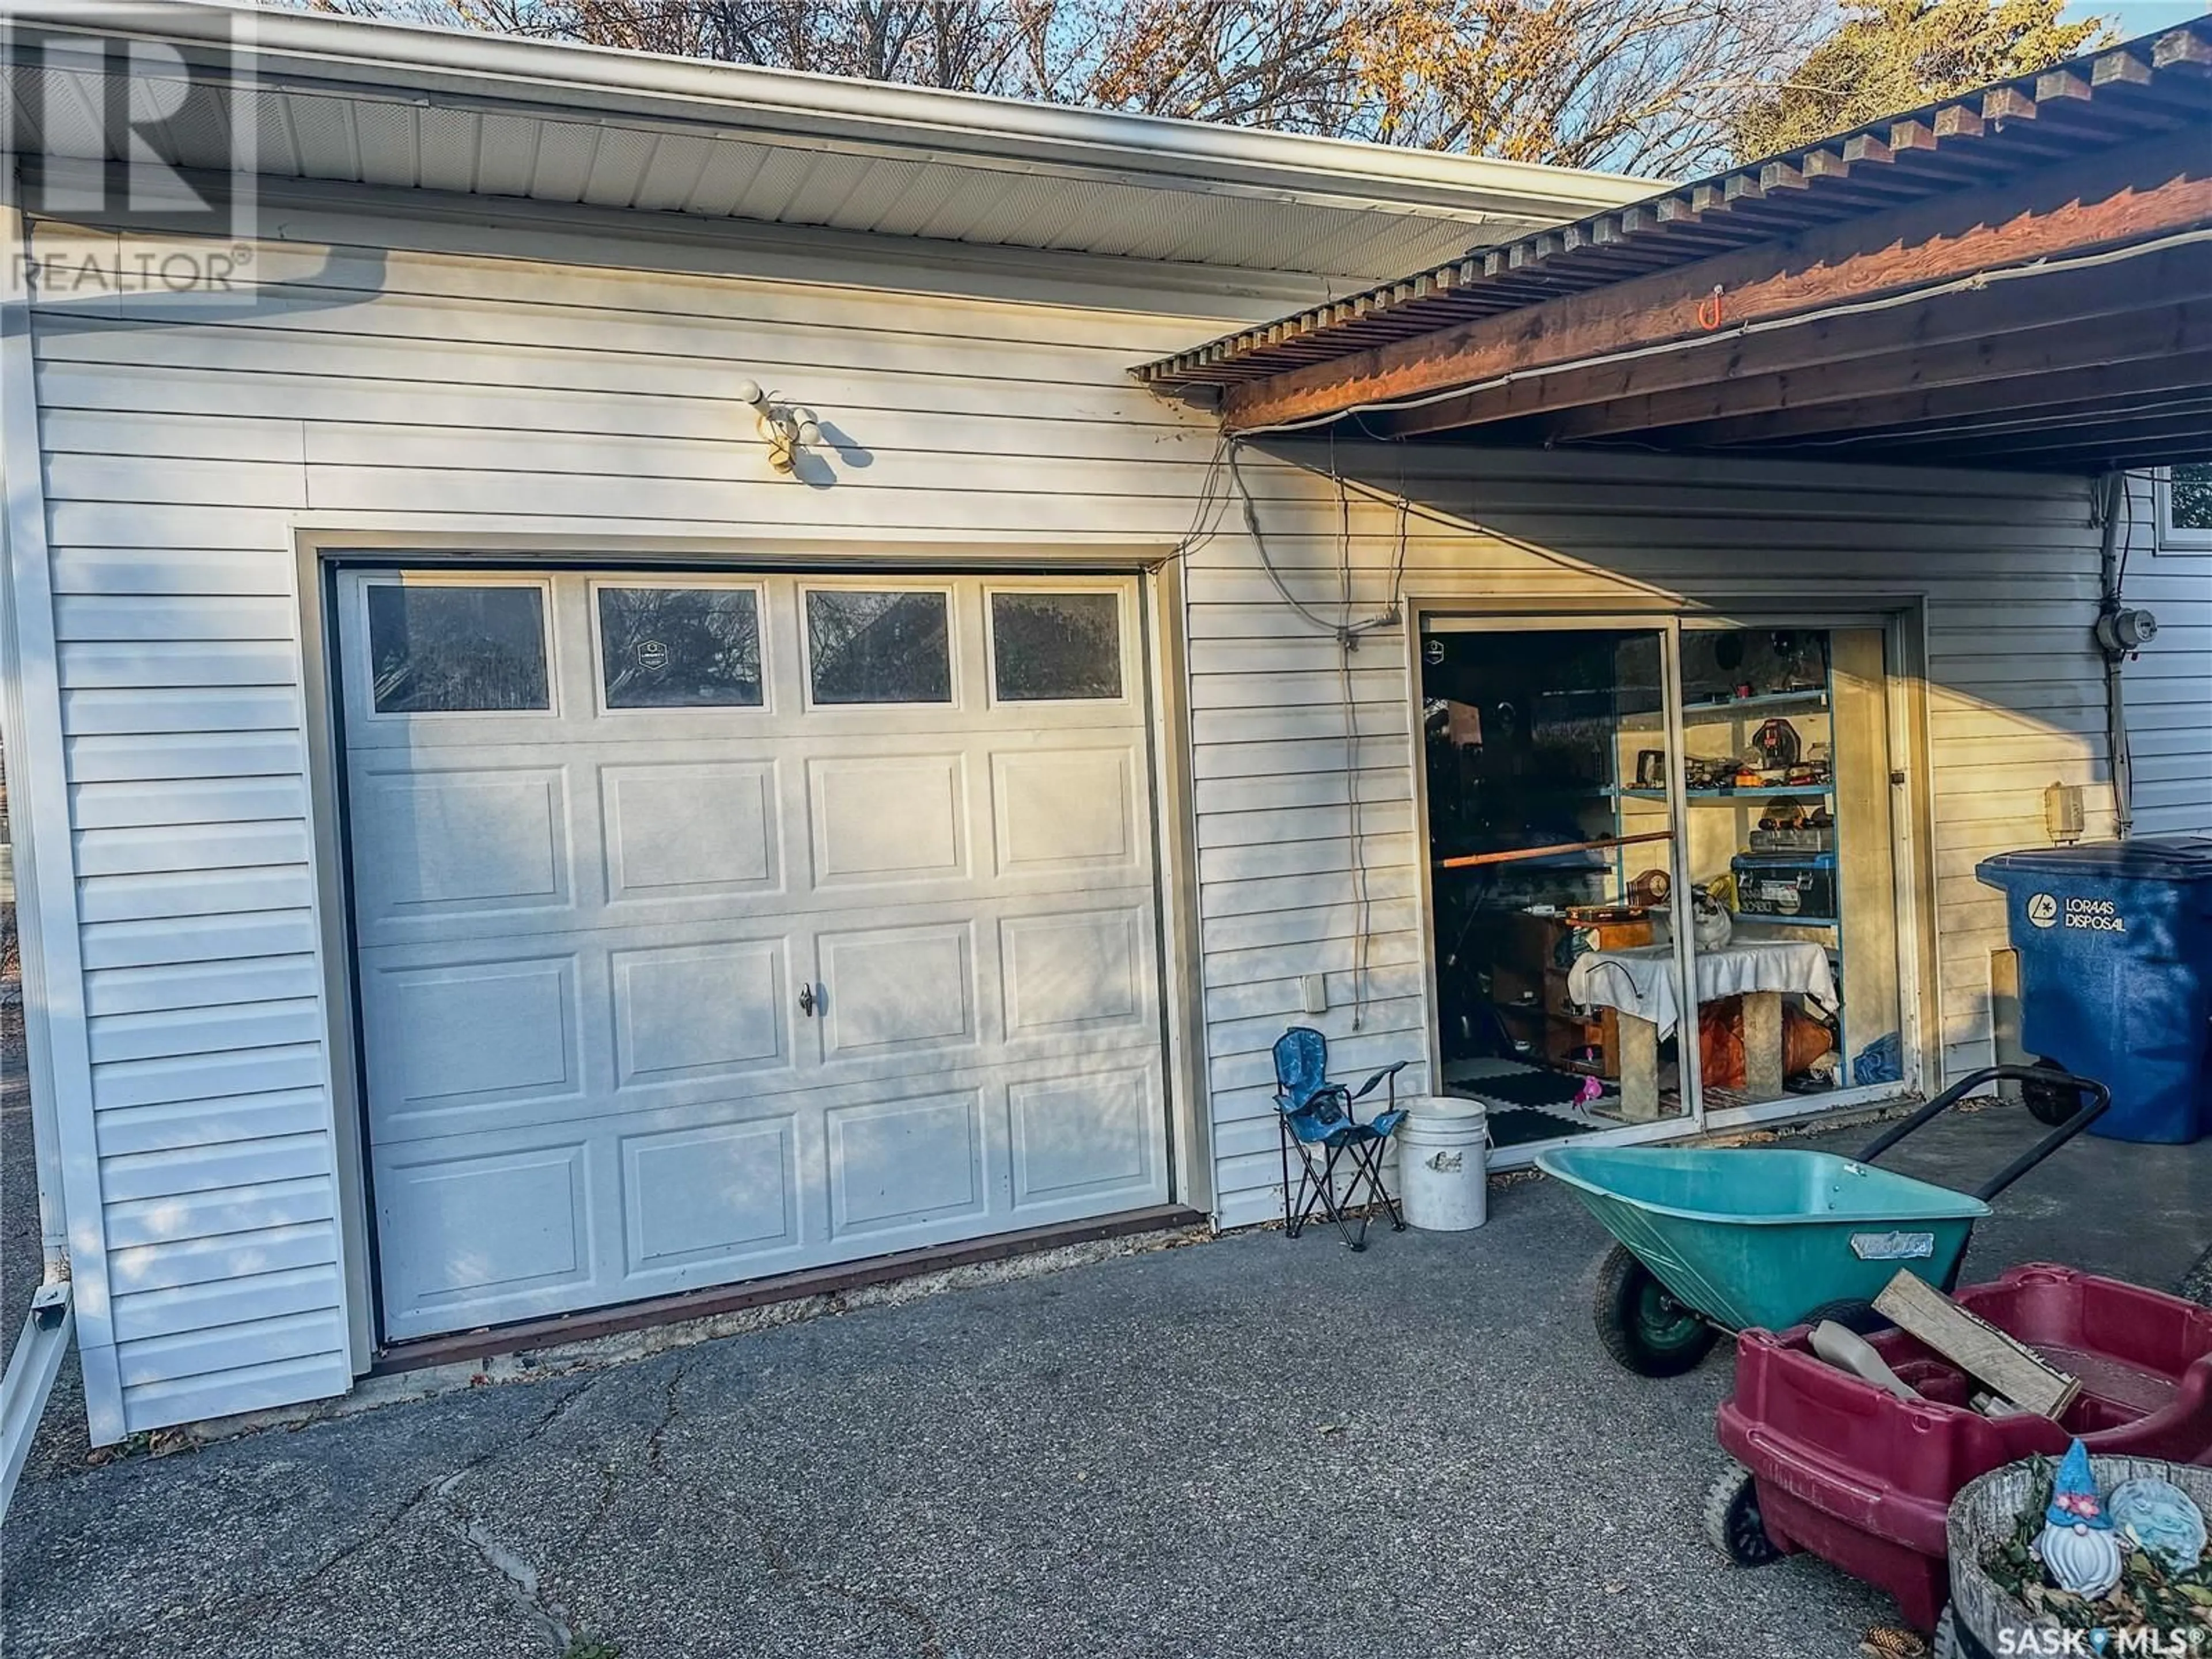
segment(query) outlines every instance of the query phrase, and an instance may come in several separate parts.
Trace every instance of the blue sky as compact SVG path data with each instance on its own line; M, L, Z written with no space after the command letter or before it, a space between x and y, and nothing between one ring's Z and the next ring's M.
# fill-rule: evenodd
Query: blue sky
M2133 38L2204 14L2207 7L2192 0L2119 0L2106 4L2082 3L2082 0L2075 0L2066 8L2065 15L2073 20L2098 15L2112 18L2122 38Z

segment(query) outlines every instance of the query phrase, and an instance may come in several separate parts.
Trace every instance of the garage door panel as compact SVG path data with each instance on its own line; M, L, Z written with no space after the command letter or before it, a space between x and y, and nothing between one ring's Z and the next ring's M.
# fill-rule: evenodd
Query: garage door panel
M560 766L483 767L398 771L369 768L356 774L354 824L358 912L364 935L373 942L391 922L436 922L456 914L491 910L562 910L572 905L567 769Z
M1142 1028L1155 1017L1149 992L1152 981L1148 913L1133 906L1121 909L1006 916L999 923L1006 1032L1009 1042L1121 1028Z
M1093 1203L1102 1197L1118 1194L1132 1205L1164 1198L1153 1074L1148 1066L1137 1065L1117 1068L1087 1068L1075 1074L1010 1083L1007 1088L1013 1204L1023 1211Z
M1139 849L1133 793L1133 757L1127 746L1000 750L991 755L995 854L1000 874L1015 876L1133 869L1138 864Z
M782 887L777 768L773 761L709 761L602 767L599 775L605 854L605 890L611 902L709 900L771 892Z
M989 591L1024 578L723 576L699 586L758 594L758 657L739 675L694 672L696 640L670 623L623 645L629 680L690 704L607 708L592 605L598 590L669 578L472 573L458 586L534 585L545 593L550 708L535 714L469 708L471 682L426 665L416 678L450 706L403 716L366 714L368 677L351 669L364 608L340 596L355 921L386 1336L398 1339L566 1312L1162 1201L1168 1190L1155 866L1132 585L1086 577L1073 590L1119 593L1120 690L1099 665L1026 660L1021 693L997 703ZM800 604L807 588L941 595L949 627L950 702L820 704L809 697ZM901 696L907 681L878 665L839 681L843 695ZM502 649L514 629L465 602L463 620ZM1095 634L1099 605L1069 611Z
M825 995L819 1018L823 1060L903 1060L909 1056L974 1045L979 1040L973 927L963 921L823 934L817 951Z
M834 1109L826 1115L832 1237L842 1238L985 1217L988 1206L981 1090L976 1089Z
M808 764L814 883L817 886L963 879L969 871L965 757L961 755L877 755L811 759Z
M789 1020L792 996L786 949L781 940L755 940L616 951L611 959L618 1088L627 1089L685 1078L722 1077L790 1066Z
M364 977L365 1021L369 1036L371 1124L379 1133L435 1115L446 1133L491 1107L522 1103L535 1115L583 1102L586 1085L579 1015L579 960L572 954L496 961L374 967Z
M392 1335L403 1337L567 1306L594 1278L587 1149L580 1142L444 1158L380 1157L375 1165L381 1258Z
M754 1259L800 1246L798 1121L787 1115L723 1126L625 1136L621 1145L627 1276L633 1280L675 1275L707 1281L775 1269ZM665 1285L634 1285L634 1294L660 1294Z

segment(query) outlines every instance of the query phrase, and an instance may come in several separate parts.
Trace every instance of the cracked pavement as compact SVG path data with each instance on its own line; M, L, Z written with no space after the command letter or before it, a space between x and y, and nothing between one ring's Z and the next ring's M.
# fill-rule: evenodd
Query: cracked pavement
M1495 1189L1489 1227L1461 1236L1383 1233L1359 1256L1317 1231L1294 1243L1271 1231L1145 1254L702 1344L600 1370L486 1388L94 1468L49 1449L24 1481L0 1544L0 1622L9 1655L67 1659L299 1659L413 1654L542 1659L590 1640L619 1644L627 1659L786 1654L844 1659L1633 1654L1845 1658L1892 1611L1884 1598L1808 1559L1747 1572L1727 1568L1699 1538L1697 1501L1717 1458L1710 1422L1729 1376L1725 1349L1687 1379L1644 1382L1605 1363L1589 1327L1590 1271L1605 1239L1560 1188L1524 1181ZM2168 1286L2195 1263L2212 1200L2212 1150L2082 1141L2022 1182L1978 1236L1970 1275L2052 1255ZM1899 1166L1969 1185L2035 1130L2017 1112L1953 1119L1899 1151Z

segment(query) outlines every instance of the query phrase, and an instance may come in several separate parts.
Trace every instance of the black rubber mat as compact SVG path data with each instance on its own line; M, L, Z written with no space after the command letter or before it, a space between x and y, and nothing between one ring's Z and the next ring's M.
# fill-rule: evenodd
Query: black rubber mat
M1514 1107L1490 1109L1486 1117L1494 1147L1521 1146L1594 1132L1601 1126L1582 1123L1539 1110Z
M1579 1075L1543 1071L1520 1073L1507 1073L1468 1080L1460 1086L1486 1100L1517 1107L1538 1107L1574 1103L1582 1091L1585 1079Z

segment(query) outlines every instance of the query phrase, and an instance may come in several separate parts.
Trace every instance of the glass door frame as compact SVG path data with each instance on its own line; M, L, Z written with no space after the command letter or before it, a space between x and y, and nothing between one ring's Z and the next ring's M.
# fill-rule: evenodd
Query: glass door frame
M1897 915L1902 1080L1747 1105L1708 1109L1696 1041L1678 1044L1678 1077L1685 1109L1674 1117L1494 1151L1492 1168L1526 1167L1537 1152L1567 1143L1625 1145L1670 1140L1879 1103L1923 1090L1931 1066L1941 1066L1926 1038L1939 1014L1929 1001L1936 982L1933 900L1917 848L1929 845L1924 691L1917 650L1922 600L1915 596L1875 597L1830 609L1759 599L1689 607L1673 600L1641 610L1613 601L1577 609L1572 600L1534 600L1443 591L1407 592L1404 614L1410 769L1425 1003L1425 1061L1431 1089L1441 1092L1443 1067L1433 865L1429 848L1429 792L1423 734L1422 639L1430 633L1644 632L1661 635L1670 851L1668 863L1675 893L1688 893L1690 846L1680 667L1683 632L1747 628L1875 629L1882 633L1887 720L1893 778L1892 858ZM1694 966L1691 929L1672 929L1675 969L1685 1006L1693 1006Z
M1934 844L1923 826L1926 796L1924 677L1917 654L1921 600L1902 599L1831 608L1753 600L1682 613L1682 632L1757 629L1880 631L1883 642L1884 712L1892 787L1890 857L1895 919L1901 1079L1735 1107L1705 1109L1700 1085L1699 1121L1714 1130L1732 1130L1881 1104L1925 1093L1928 1079L1942 1073L1940 1048L1931 1048L1926 1034L1940 1030L1940 1012L1929 1002L1937 981L1932 861L1923 874L1918 849Z
M1442 1092L1443 1062L1434 903L1434 867L1429 848L1429 799L1423 727L1421 641L1429 634L1569 632L1656 635L1659 638L1669 846L1667 866L1674 892L1687 892L1689 838L1682 734L1680 649L1683 617L1676 611L1574 611L1554 605L1522 612L1500 607L1494 600L1408 597L1407 617L1412 747L1413 836L1419 865L1417 887L1425 986L1426 1063L1432 1092ZM1680 1139L1703 1132L1706 1126L1696 1042L1678 1044L1678 1090L1684 1109L1674 1116L1497 1150L1490 1156L1492 1168L1525 1167L1537 1152L1566 1143L1624 1145ZM1671 929L1678 1000L1689 1006L1687 988L1694 985L1691 929Z

